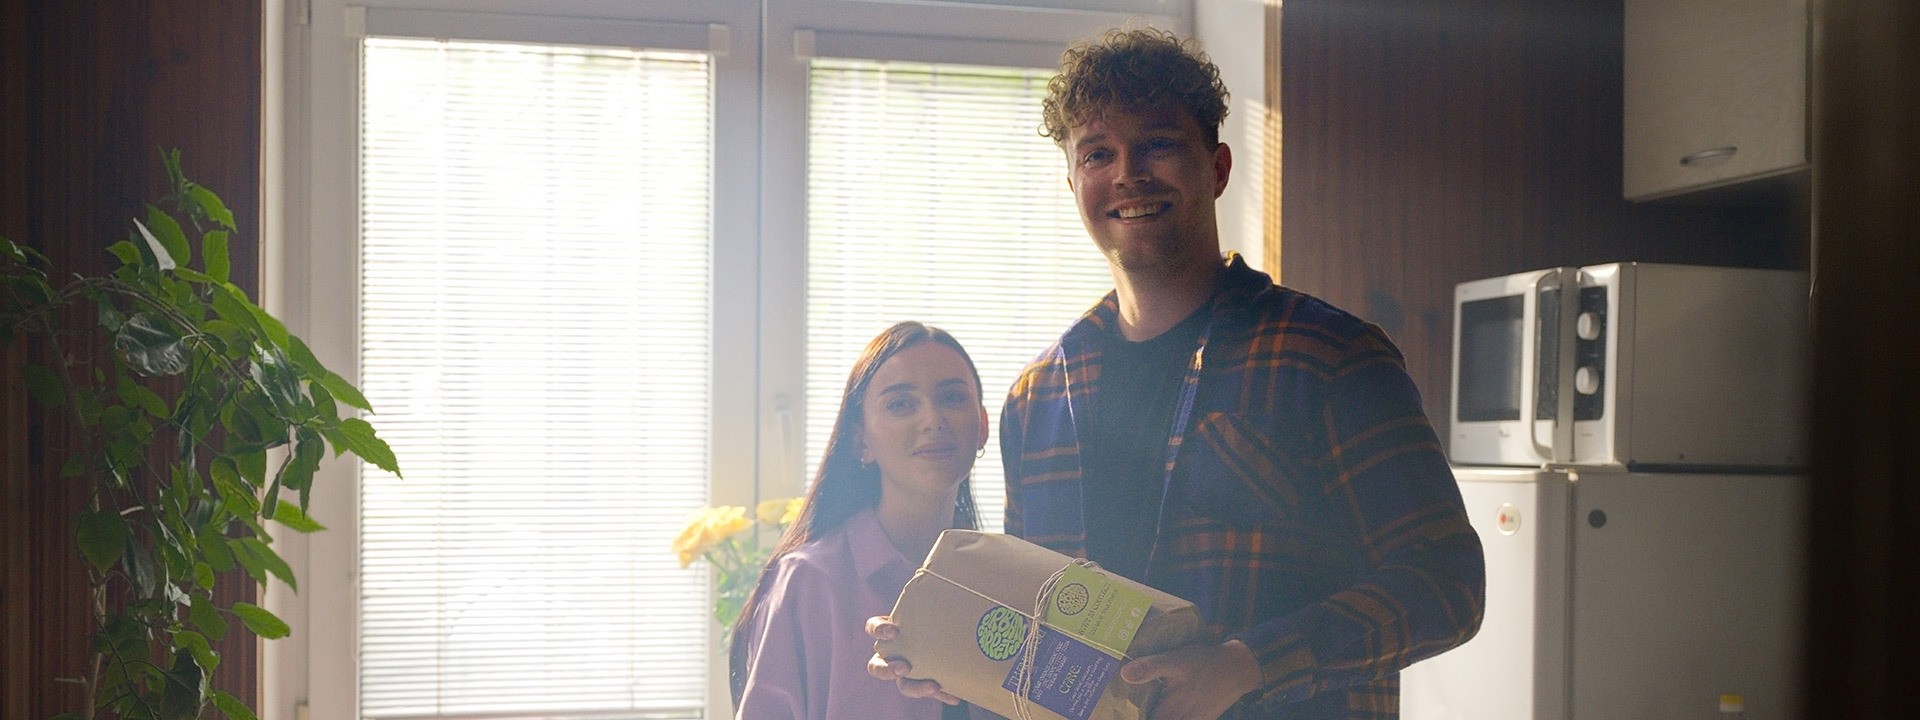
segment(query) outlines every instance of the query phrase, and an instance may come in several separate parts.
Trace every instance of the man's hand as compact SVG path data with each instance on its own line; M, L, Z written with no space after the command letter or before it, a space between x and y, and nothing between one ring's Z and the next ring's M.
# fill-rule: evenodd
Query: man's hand
M893 681L901 694L914 698L932 698L948 705L959 705L960 699L943 691L938 682L932 680L912 679L906 677L911 670L911 664L903 657L884 658L878 652L877 641L895 639L898 634L898 629L887 616L874 616L866 622L865 632L876 641L876 651L867 664L868 673L878 679Z
M1160 679L1164 684L1151 716L1153 720L1216 720L1246 694L1260 687L1262 676L1254 655L1244 643L1236 639L1220 644L1192 644L1166 653L1138 658L1121 667L1120 676L1126 682L1139 685Z

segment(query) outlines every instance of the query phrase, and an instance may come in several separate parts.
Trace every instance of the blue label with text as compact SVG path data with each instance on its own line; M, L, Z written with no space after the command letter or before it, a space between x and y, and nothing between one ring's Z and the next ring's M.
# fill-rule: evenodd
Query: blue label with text
M1026 696L1036 704L1071 720L1087 720L1108 684L1115 676L1119 663L1118 659L1088 644L1042 624L1034 656L1034 669ZM1020 690L1020 676L1025 660L1024 653L1015 657L1013 667L1003 683L1003 689L1017 694Z

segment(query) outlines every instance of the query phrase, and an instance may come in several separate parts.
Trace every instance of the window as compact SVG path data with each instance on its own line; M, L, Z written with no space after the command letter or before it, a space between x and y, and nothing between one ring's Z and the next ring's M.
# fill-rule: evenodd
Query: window
M316 719L723 717L730 711L704 564L682 570L668 548L691 509L802 493L854 355L874 333L897 319L921 319L951 330L975 356L993 417L1014 374L1112 286L1066 192L1062 154L1038 133L1038 101L1060 49L1129 17L1084 9L1095 0L709 0L501 0L479 7L459 0L393 0L400 8L312 0L311 19L287 18L287 131L267 138L287 155L285 240L269 240L269 264L281 281L274 305L327 363L363 387L406 477L336 462L323 466L311 512L330 530L275 546L302 570L302 593L269 596L295 638L266 645L266 715L294 716L300 704ZM976 468L976 494L989 529L1001 523L997 442ZM1153 24L1184 28L1185 18L1156 17ZM1128 10L1180 3L1129 0Z
M363 465L360 498L360 713L367 718L484 715L502 712L696 714L704 703L704 665L684 662L684 648L704 646L704 573L684 571L664 552L688 512L706 502L709 357L711 119L709 62L702 54L369 37L364 43L361 151L360 378L379 411L380 430L405 461L405 480Z
M1066 185L1064 155L1038 133L1041 100L1052 70L816 58L809 69L806 320L807 476L818 466L849 370L866 341L893 322L914 318L946 329L967 347L982 377L982 390L996 438L976 465L973 484L983 529L1000 530L1004 504L996 426L1006 391L1019 371L1113 285L1106 263L1088 238Z

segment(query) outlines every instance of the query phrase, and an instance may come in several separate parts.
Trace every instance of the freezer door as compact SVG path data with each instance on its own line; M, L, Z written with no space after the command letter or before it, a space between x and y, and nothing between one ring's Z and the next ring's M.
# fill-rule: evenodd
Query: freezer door
M1804 587L1804 477L1700 474L1578 473L1574 486L1571 699L1573 720L1713 717L1720 694L1742 694L1748 720L1782 720L1794 716L1801 599Z
M1560 719L1566 717L1565 541L1568 504L1565 475L1513 469L1455 468L1469 518L1481 538L1486 557L1487 577L1485 617L1478 634L1462 646L1411 666L1402 673L1401 717L1411 720Z

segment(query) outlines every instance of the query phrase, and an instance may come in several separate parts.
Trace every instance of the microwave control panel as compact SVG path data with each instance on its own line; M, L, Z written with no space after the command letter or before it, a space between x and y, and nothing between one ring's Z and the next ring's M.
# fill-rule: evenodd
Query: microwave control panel
M1604 393L1606 377L1606 354L1608 313L1607 287L1587 287L1581 289L1574 326L1574 358L1575 376L1574 417L1576 421L1598 420L1604 415ZM1558 400L1558 384L1554 371L1558 366L1558 343L1541 343L1536 374L1536 417L1549 418L1554 416ZM1560 329L1558 288L1540 290L1537 337L1554 338Z

